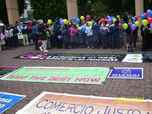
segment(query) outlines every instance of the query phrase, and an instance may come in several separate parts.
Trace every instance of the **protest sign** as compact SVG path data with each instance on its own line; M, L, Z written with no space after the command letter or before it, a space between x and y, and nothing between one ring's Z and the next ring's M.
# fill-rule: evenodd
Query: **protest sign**
M11 108L16 104L22 100L25 96L23 95L14 94L5 92L0 92L0 114L1 114L7 110Z
M58 93L43 92L42 94L41 94L32 101L22 109L17 112L16 114L152 114L152 101L150 100L144 100L126 99L112 98L102 97L86 96L74 95Z
M1 80L21 81L39 82L46 82L63 83L73 83L90 84L101 84L106 78L109 72L109 68L103 67L23 67L1 78Z
M128 67L114 67L111 71L108 76L108 78L112 78L123 79L143 79L143 68Z

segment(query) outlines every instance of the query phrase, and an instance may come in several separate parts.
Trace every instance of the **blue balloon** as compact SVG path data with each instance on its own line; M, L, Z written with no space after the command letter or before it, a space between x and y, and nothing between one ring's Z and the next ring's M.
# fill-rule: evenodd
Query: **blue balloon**
M152 17L152 10L149 14L149 17Z
M152 10L148 9L147 12L148 13L150 13Z
M152 24L151 22L150 27L152 30Z
M141 17L143 19L145 19L146 18L144 14L142 14Z
M64 21L61 17L60 20L59 20L61 25L64 25Z
M77 16L76 20L76 24L80 24L80 20Z

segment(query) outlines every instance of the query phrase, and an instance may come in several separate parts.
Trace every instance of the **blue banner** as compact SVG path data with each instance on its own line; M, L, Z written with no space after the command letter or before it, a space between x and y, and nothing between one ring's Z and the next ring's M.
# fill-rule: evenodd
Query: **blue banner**
M15 94L3 92L0 92L0 114L4 113L5 111L11 108L25 97L26 96Z
M109 74L108 78L112 78L125 79L143 79L143 68L139 68L125 67L114 67Z

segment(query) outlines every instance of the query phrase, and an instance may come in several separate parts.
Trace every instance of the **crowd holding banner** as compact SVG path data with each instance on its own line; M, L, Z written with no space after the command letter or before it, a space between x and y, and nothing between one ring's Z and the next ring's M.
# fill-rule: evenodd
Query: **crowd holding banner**
M45 22L42 20L23 22L19 22L14 26L4 27L1 31L0 35L1 40L1 44L3 48L8 48L17 47L21 44L24 45L35 44L35 49L41 50L42 51L47 52L47 49L54 48L110 48L114 49L125 48L129 51L133 51L134 48L136 48L136 44L138 39L138 31L140 31L142 36L142 48L143 50L151 48L149 43L151 43L152 31L152 10L148 9L145 13L140 16L132 16L128 15L124 16L116 15L118 16L105 16L101 18L95 19L89 15L85 16L80 16L80 18L76 17L72 17L70 20L59 18L61 19L56 19L53 23L53 20L49 19Z

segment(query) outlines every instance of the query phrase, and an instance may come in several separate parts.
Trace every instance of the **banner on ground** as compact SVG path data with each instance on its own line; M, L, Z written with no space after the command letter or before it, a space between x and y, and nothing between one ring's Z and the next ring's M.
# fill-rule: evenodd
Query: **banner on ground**
M19 68L19 66L0 66L0 75L4 75L13 71L13 70L17 70L15 69Z
M120 62L125 56L125 54L72 54L74 55L70 54L72 55L60 54L49 54L47 58L45 59L52 60L65 60L69 61L67 60L78 61L92 61L107 62Z
M122 62L135 63L142 63L143 62L143 58L142 54L127 54L123 60L122 61Z
M139 68L129 67L114 67L111 71L108 76L108 78L112 78L123 79L143 79L143 68Z
M25 96L23 95L14 94L5 92L0 92L0 114L4 113L5 111L11 108L16 104L22 100Z
M63 83L74 83L91 84L101 84L106 78L109 72L109 68L103 67L23 67L1 78L0 79L2 80L6 80L23 81L40 82L46 82Z
M54 53L44 54L36 52L37 53L31 52L27 52L29 53L26 53L22 55L15 57L16 58L24 59L35 60L46 60L44 59L51 60L58 60L73 61L93 61L108 62L118 62L122 61L122 60L125 56L125 54L100 54L102 53L96 54L98 53L94 54L80 53Z
M17 112L16 114L152 114L152 101L150 100L143 100L133 99L113 98L102 97L86 96L74 95L57 93L43 92L37 97L22 109Z

